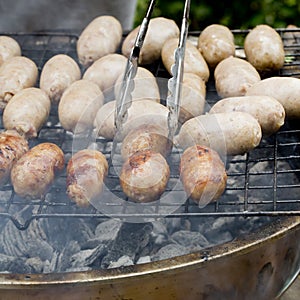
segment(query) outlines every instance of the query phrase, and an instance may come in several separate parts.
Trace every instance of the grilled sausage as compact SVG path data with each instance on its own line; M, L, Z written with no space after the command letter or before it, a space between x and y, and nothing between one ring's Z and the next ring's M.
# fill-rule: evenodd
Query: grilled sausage
M134 88L131 94L132 98L132 102L133 101L144 99L149 99L153 100L157 102L160 102L160 94L158 85L156 79L152 73L148 70L147 69L142 67L138 67L136 75L133 81L134 81ZM115 96L116 98L120 96L120 92L122 85L124 74L120 74L116 82L114 92L115 92Z
M99 87L94 83L90 81L86 80L78 80L71 84L65 91L62 96L58 106L58 113L59 119L63 128L68 131L79 133L84 132L84 131L93 127L93 121L99 108L103 105L103 95Z
M139 60L139 64L144 65L153 63L161 57L161 51L163 46L166 41L172 38L179 38L179 29L177 25L173 20L161 17L157 17L150 20L148 30L140 53ZM128 34L123 43L122 48L122 53L128 58L130 54L140 27L140 25Z
M106 97L110 98L115 99L114 94L112 92L116 82L119 76L124 73L127 61L127 59L122 55L114 53L115 54L109 54L95 61L85 72L83 76L83 79L89 80L97 84Z
M272 97L276 99L281 103L285 110L286 116L289 119L296 119L300 118L300 79L291 77L269 77L271 78L264 79L258 82L248 89L246 95L256 95L260 96L263 95Z
M235 56L235 48L234 37L233 33L229 29L229 28L223 25L219 24L213 24L208 26L203 30L199 36L198 41L198 47L201 53L208 64L211 68L215 68L218 63L224 59L230 56Z
M189 73L193 73L197 75L201 78L206 82L209 78L210 74L208 66L205 60L198 49L187 39L186 45L184 63L184 72ZM178 38L172 38L165 42L162 49L162 62L167 70L171 75L171 68L175 61L174 51L178 46Z
M151 202L157 200L165 190L170 174L169 167L165 159L161 154L148 150L144 151L134 153L123 165L120 174L120 184L125 194L133 201L141 203Z
M254 148L260 143L262 135L261 128L257 120L250 114L243 112L225 112L227 113L206 114L191 119L184 123L181 128L179 134L176 138L176 142L184 149L193 145L201 145L209 147L223 155L227 154L230 155L244 154Z
M0 185L4 185L8 180L10 176L11 169L13 165L22 155L28 151L28 144L26 139L21 136L15 131L9 130L10 131L1 132L0 135Z
M7 105L3 113L3 121L5 129L14 129L26 138L36 137L38 132L49 116L51 103L49 98L45 92L41 89L32 87L24 89L15 95L10 101Z
M201 207L203 207L209 203L219 198L226 188L227 176L224 164L220 158L217 152L207 147L198 145L194 145L185 150L181 157L180 168L180 176L185 190L188 197L195 201Z
M64 167L64 155L61 149L56 145L52 143L42 143L33 147L20 158L13 166L11 172L11 181L15 191L20 197L31 199L39 199L45 196L55 178L56 173L61 171Z
M33 61L28 58L21 56L17 56L9 59L0 67L0 109L3 109L12 97L18 92L25 88L32 87L35 85L37 79L38 73L38 69L36 65Z
M124 160L128 159L130 156L139 151L148 150L159 153L165 157L169 154L172 148L172 144L168 138L168 134L166 128L162 128L155 124L148 125L146 124L141 126L130 131L123 141L122 140L121 154Z
M283 67L285 59L285 55L283 42L280 36L277 31L268 25L263 24L257 26L248 33L245 39L244 44L244 48L247 60L262 74L271 73L278 70Z
M111 16L99 16L90 22L85 28L80 35L78 39L77 46L77 52L79 61L83 66L87 67L95 61L100 58L108 54L116 52L117 49L121 42L122 36L122 27L120 22L115 17Z
M81 76L81 72L79 67L73 58L67 55L63 54L58 54L49 59L45 64L42 70L40 78L40 88L46 92L50 99L53 104L58 104L63 93L66 89L69 86L75 81L79 80Z
M227 97L243 96L248 91L246 90L261 79L259 74L255 68L248 62L240 58L234 57L228 57L220 62L217 66L214 72L215 81L216 89L220 97L224 98Z
M21 49L19 43L14 39L12 37L6 36L2 35L4 36L0 36L0 66L7 60L12 57L21 55Z
M267 136L277 132L284 123L285 117L285 111L283 106L275 98L267 96L244 96L240 97L235 97L225 98L219 101L211 107L210 113L217 113L235 111L243 111L249 113L257 119L262 129L262 133Z
M123 138L127 135L129 131L139 127L144 124L156 124L163 128L167 128L167 119L169 111L165 106L152 100L146 100L133 101L131 106L128 110L128 115L127 119L123 125L123 130L121 138ZM114 124L115 102L114 100L103 105L98 111L94 121L94 126L96 129L98 136L101 136L107 139L113 139L116 134L116 129Z
M96 150L86 149L78 152L72 156L68 163L67 168L67 177L66 181L67 185L67 196L80 206L88 206L91 200L95 200L99 197L102 192L103 188L103 183L104 179L107 174L108 170L108 164L106 159L104 155L100 152Z

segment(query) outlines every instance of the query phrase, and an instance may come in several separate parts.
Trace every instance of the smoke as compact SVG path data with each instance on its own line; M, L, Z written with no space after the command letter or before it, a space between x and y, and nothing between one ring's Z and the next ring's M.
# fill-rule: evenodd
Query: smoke
M136 4L136 0L91 0L87 1L81 0L26 0L16 0L12 1L8 0L0 0L0 32L28 32L48 30L63 30L80 31L94 18L101 15L112 15L119 19L125 31L132 28Z

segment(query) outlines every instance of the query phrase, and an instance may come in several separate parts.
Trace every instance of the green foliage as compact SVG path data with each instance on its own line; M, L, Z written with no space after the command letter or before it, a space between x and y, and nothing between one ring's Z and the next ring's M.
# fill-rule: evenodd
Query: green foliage
M249 0L239 1L235 0L231 1L227 0L220 1L206 0L191 0L190 23L190 30L201 30L210 24L217 23L225 25L232 29L242 29L251 28L259 24L267 24L275 28L283 28L290 24L300 26L300 0ZM153 16L161 16L174 19L179 26L181 23L182 13L185 0L158 0ZM144 0L138 0L136 16L135 21L135 25L140 24L144 15L148 5L148 1Z

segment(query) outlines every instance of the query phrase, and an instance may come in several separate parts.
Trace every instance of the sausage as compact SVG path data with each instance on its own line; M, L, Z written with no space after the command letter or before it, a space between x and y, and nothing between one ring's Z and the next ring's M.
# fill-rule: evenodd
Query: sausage
M4 126L7 130L12 129L16 130L20 134L27 138L32 138L37 136L38 132L41 128L48 118L50 111L51 103L49 98L45 92L38 88L33 87L24 89L15 95L9 102L4 110L3 115L3 122Z
M0 90L0 109L3 109L13 96L18 92L25 88L32 87L34 86L37 80L38 73L38 69L35 63L30 59L23 56L17 56L9 59L3 63L0 69L0 83L1 81Z
M262 74L266 74L274 72L278 70L283 67L285 59L285 54L283 42L280 36L275 29L266 24L262 24L257 26L249 32L246 36L244 43L244 49L247 60Z
M156 79L152 73L148 70L147 69L142 67L138 67L136 75L133 81L134 81L134 86L133 90L131 94L132 100L133 101L144 99L150 99L157 102L160 102L160 94L158 85ZM114 91L116 99L120 96L120 93L122 85L124 74L120 74L116 82Z
M147 33L140 53L139 60L139 65L144 65L153 63L161 57L161 53L164 43L168 40L172 38L178 38L180 33L179 29L177 25L173 20L161 17L157 17L150 20ZM128 58L134 45L140 26L138 26L130 32L124 40L122 46L122 53Z
M256 69L248 62L240 58L234 57L228 57L220 62L217 66L214 72L215 82L216 89L219 96L223 98L228 97L243 96L251 86L261 80L260 76Z
M120 74L124 74L125 69L127 62L127 60L125 56L115 53L113 54L109 54L95 61L85 72L83 76L83 79L89 80L97 84L106 97L110 98L115 99L114 95L113 90L116 82ZM113 95L110 95L111 92Z
M208 81L210 74L208 66L205 60L200 52L194 44L187 39L186 43L184 63L184 72L189 73L193 73L197 75L201 78L206 82ZM174 51L178 46L178 38L172 38L165 42L162 49L162 62L167 70L171 75L171 68L175 61Z
M93 126L93 121L95 117L97 112L103 104L103 95L99 87L94 83L90 81L86 80L78 80L71 84L65 91L62 96L58 106L58 114L60 122L62 126L65 130L70 131L74 133L81 133L92 128Z
M300 118L300 79L291 77L276 77L276 76L261 80L248 89L246 95L261 95L268 96L272 97L276 99L281 103L285 110L286 117L289 119L296 119Z
M210 68L215 68L218 63L224 59L231 56L235 56L235 49L234 36L228 27L220 24L213 24L206 27L200 34L198 38L198 47L200 51Z
M85 28L81 33L78 39L77 44L77 53L80 63L85 67L90 66L93 62L102 57L108 54L115 53L121 42L122 36L122 26L118 19L112 16L99 16L92 20Z
M219 198L225 190L227 181L227 176L224 164L217 152L207 147L198 145L194 145L185 150L181 157L180 166L180 177L186 193L194 202L198 203L199 207L203 207L209 203Z
M167 121L169 110L163 105L152 100L144 99L138 101L133 101L131 106L128 110L128 115L126 120L123 125L123 131L120 137L122 139L127 135L129 131L139 127L144 124L155 124L163 128L167 128ZM96 129L97 135L105 138L111 140L116 136L116 129L114 124L115 108L116 101L112 101L103 105L98 111L94 121L94 126Z
M284 123L285 119L285 111L283 106L275 98L267 96L242 96L240 97L235 97L225 98L221 100L214 104L210 110L210 113L217 113L235 111L243 111L249 113L257 119L262 129L262 133L266 136L268 136L278 131Z
M136 152L123 164L120 175L120 183L123 191L133 202L144 203L151 202L157 200L165 190L167 185L170 174L170 169L164 157L160 153L156 153L149 150Z
M198 116L202 114L204 110L206 94L206 85L204 81L197 75L192 73L184 73L183 78L182 90L180 106L179 117L179 122L182 124L188 120L194 117Z
M122 142L121 150L121 154L124 160L128 159L130 156L139 151L148 150L159 153L165 157L171 152L172 148L172 142L169 141L168 137L168 133L166 128L162 128L155 124L148 125L146 124L141 126L130 131L126 136Z
M75 81L79 80L81 76L81 72L79 67L73 58L67 55L63 54L58 54L49 59L45 64L42 70L40 77L40 88L46 92L50 99L53 104L58 104L62 95L66 88L72 84Z
M16 194L26 199L40 199L45 196L54 180L57 173L63 170L64 166L64 155L61 149L56 145L52 143L42 143L33 147L20 158L13 166L11 172L11 181Z
M103 189L104 179L107 174L108 170L108 163L104 155L100 151L89 149L85 149L79 151L72 156L67 165L67 177L66 181L67 189L67 194L69 198L73 201L79 206L88 206L91 200L96 200L101 194Z
M12 57L21 55L21 49L19 44L14 38L7 36L4 35L0 36L0 66L7 60Z
M195 144L206 146L216 151L221 155L232 155L243 154L255 148L260 143L262 135L261 128L257 120L251 115L245 112L223 112L225 113L207 114L196 117L189 120L183 124L175 141L184 149Z
M0 186L6 184L10 177L11 168L18 159L29 150L27 140L20 136L16 131L11 130L5 131L0 133Z

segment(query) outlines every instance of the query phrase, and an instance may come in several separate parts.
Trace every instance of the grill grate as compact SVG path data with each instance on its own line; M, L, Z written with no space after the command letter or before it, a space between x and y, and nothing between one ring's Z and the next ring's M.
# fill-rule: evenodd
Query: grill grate
M278 133L262 141L258 147L245 155L230 157L227 161L228 182L226 192L217 202L212 203L201 209L189 199L183 203L175 199L167 203L160 201L148 205L141 210L129 201L111 201L114 195L126 199L121 190L114 167L110 166L109 176L106 183L107 189L104 194L100 207L79 208L66 197L65 190L66 173L62 173L56 180L51 189L44 199L32 201L22 199L15 194L10 183L0 188L0 219L10 219L20 229L26 229L33 219L46 218L104 218L109 217L149 219L147 218L176 217L231 216L267 216L300 215L300 130L296 123L285 125ZM31 34L19 33L9 34L20 43L24 55L34 60L40 71L47 60L54 55L65 52L77 61L76 48L77 35L58 32L40 33ZM41 130L37 138L29 141L30 147L45 141L53 142L62 148L68 161L72 153L73 136L62 128L58 122L57 108L53 107L49 119ZM278 30L284 41L286 54L286 63L279 75L286 76L300 77L300 30L292 29ZM182 190L175 187L179 177L178 168L180 151L175 149L169 159L171 170L171 177L165 195L172 190L182 195ZM100 138L94 141L109 160L112 143ZM169 77L166 71L162 66L161 61L148 67L156 77ZM212 105L218 98L213 82L209 81L207 88L207 102ZM248 30L233 30L237 43L241 45ZM196 38L200 32L191 32L190 39ZM243 48L238 46L237 50L239 55L243 56ZM1 120L0 129L4 129Z

